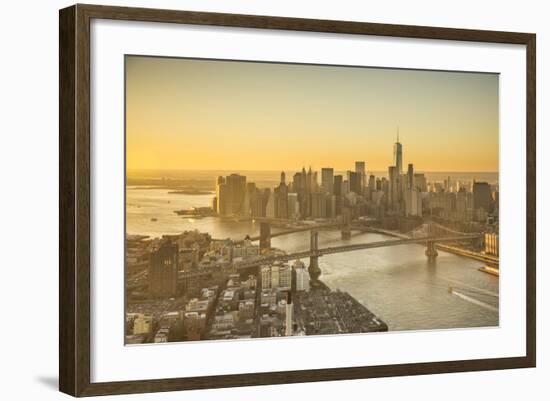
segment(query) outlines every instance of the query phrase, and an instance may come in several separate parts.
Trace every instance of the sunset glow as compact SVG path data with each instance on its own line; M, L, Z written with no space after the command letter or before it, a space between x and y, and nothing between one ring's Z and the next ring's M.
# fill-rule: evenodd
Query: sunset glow
M245 62L128 56L126 60L126 117L127 169L174 169L295 170L310 164L318 168L328 165L344 170L350 168L350 160L365 160L369 170L386 170L392 156L386 151L394 141L399 126L401 142L406 146L405 161L414 160L416 169L423 171L498 171L498 74L464 73Z

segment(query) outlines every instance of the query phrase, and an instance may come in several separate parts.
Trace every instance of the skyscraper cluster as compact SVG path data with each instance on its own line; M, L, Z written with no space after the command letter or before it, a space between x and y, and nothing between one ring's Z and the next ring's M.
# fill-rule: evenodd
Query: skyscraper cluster
M311 167L306 171L305 167L294 174L291 181L287 182L285 172L281 173L279 184L274 188L259 188L252 182L247 182L245 176L235 174L225 177L218 177L216 187L216 196L213 201L214 210L221 216L263 217L294 220L313 218L330 218L339 216L345 208L351 208L355 207L368 189L365 162L356 162L356 171L347 171L345 175L334 175L334 168L326 167L321 169L321 179L319 184L318 171L313 171Z
M368 175L366 162L356 160L354 168L338 175L332 167L321 167L320 175L310 167L294 173L291 180L287 181L286 172L281 172L279 184L274 188L258 188L254 182L247 182L246 177L238 174L232 174L226 177L218 177L216 187L216 196L213 201L213 208L221 216L260 217L295 220L305 219L332 218L347 215L353 218L360 216L369 216L380 219L390 216L397 217L421 217L426 213L434 214L438 217L456 221L484 221L490 213L495 212L495 197L498 198L498 191L485 182L474 182L469 188L459 182L453 183L450 176L442 183L428 183L424 174L415 172L413 164L408 164L404 171L403 156L403 147L399 140L399 130L393 148L393 163L388 168L387 177L377 177L373 174Z

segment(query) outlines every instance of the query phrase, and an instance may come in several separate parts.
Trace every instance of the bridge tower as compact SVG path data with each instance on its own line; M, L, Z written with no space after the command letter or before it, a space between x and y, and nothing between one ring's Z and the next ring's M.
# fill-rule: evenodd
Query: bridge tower
M342 209L342 215L341 237L341 238L345 240L346 239L350 239L351 237L351 212L350 208L347 207Z
M427 243L427 248L425 252L426 256L428 256L429 259L435 259L438 255L437 249L435 247L435 243L434 241L430 241L428 242Z
M271 247L271 226L269 223L265 222L261 222L260 225L260 250L272 248Z
M318 263L319 256L318 249L318 231L311 231L310 242L310 249L311 253L310 260L310 264L308 270L310 277L310 281L312 285L318 284L318 279L321 274L321 270Z

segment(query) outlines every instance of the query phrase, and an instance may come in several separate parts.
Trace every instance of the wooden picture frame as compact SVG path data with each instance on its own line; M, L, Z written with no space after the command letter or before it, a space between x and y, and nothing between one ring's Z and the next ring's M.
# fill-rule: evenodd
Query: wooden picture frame
M536 359L536 291L535 254L536 245L535 132L536 111L535 100L536 38L534 34L354 22L164 10L86 5L79 4L60 10L59 19L59 66L59 122L60 126L59 205L60 232L59 241L60 264L59 315L59 387L62 392L75 396L87 396L274 384L411 375L534 367ZM290 371L181 378L92 383L90 379L91 352L90 317L90 131L90 21L95 18L117 20L156 22L331 33L512 44L526 45L527 153L527 196L526 321L526 356L521 357L416 363L407 364Z

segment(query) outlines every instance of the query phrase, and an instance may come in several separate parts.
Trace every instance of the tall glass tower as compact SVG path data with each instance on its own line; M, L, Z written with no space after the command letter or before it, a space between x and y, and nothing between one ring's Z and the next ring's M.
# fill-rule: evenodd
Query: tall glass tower
M402 146L400 142L399 141L399 127L397 130L397 139L393 149L393 163L394 165L397 169L397 173L399 176L404 173L403 172L403 165L402 150Z

